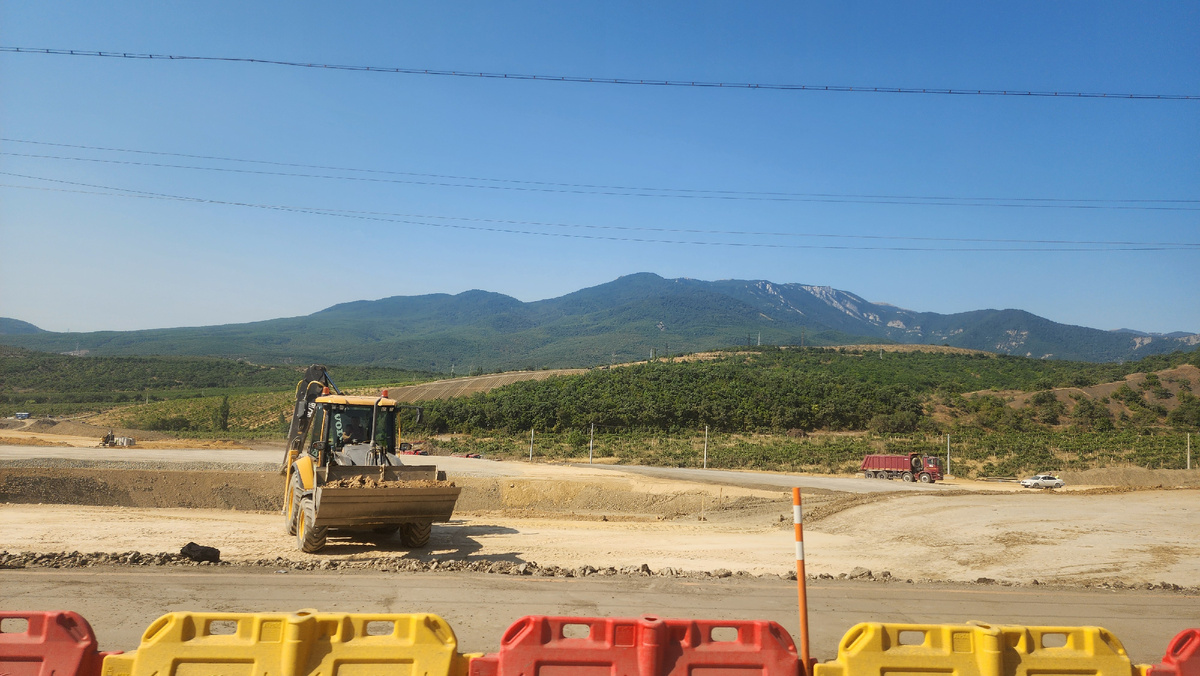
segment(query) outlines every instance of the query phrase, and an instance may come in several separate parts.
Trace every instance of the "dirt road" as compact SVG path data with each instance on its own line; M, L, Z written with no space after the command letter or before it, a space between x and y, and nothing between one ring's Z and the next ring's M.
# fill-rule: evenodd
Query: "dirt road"
M861 494L805 489L810 574L838 575L862 567L903 579L973 581L981 577L1023 584L1034 582L1200 585L1200 489L1153 490L1107 494L918 492ZM790 501L785 491L686 482L596 469L455 459L471 470L449 475L464 488L453 523L435 527L430 549L409 553L394 541L377 545L334 537L320 558L363 558L390 551L425 559L477 557L571 567L638 566L712 571L720 568L778 575L791 569ZM205 465L204 470L0 467L0 520L8 524L0 538L0 548L12 551L175 551L188 540L217 546L230 561L282 557L309 560L282 531L278 514L279 477L271 472L226 472Z
M451 622L463 651L494 651L504 630L517 618L529 614L626 617L653 614L666 617L775 620L796 634L795 583L763 579L688 580L653 578L574 579L513 577L477 574L384 574L372 572L290 572L282 575L269 569L139 569L101 568L69 571L37 570L4 571L5 595L0 598L0 609L44 610L70 608L82 613L95 627L103 649L133 649L145 628L158 616L171 611L279 612L308 607L337 612L435 612ZM848 628L861 621L940 623L972 620L1029 625L1101 625L1113 631L1136 662L1158 662L1170 638L1182 629L1200 625L1200 597L1156 592L1039 589L1035 590L966 588L950 586L823 581L810 585L810 622L815 657L834 658L838 641Z

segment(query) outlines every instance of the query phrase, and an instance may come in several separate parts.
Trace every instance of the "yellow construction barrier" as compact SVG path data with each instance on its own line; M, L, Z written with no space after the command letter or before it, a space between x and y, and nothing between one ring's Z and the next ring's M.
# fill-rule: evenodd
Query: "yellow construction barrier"
M1030 627L1010 625L993 626L977 623L958 625L936 625L861 623L851 628L843 637L835 660L815 665L813 676L932 676L1040 676L1047 675L1112 676L1137 676L1137 672L1120 642L1107 630L1097 627Z
M137 651L105 657L102 676L466 676L470 656L458 654L456 634L442 618L431 614L368 614L320 613L312 609L289 613L171 613L158 619L146 630Z

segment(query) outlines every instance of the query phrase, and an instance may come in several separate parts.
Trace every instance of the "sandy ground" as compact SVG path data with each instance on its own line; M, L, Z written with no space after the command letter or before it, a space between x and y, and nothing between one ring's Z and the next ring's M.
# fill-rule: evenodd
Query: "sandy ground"
M984 577L1016 583L1118 581L1131 584L1167 582L1185 586L1200 585L1200 491L1151 491L1112 496L996 496L898 497L851 507L810 525L806 531L807 571L812 574L845 574L860 566L877 572L886 570L898 578L972 581ZM721 514L705 521L689 518L665 521L534 518L484 512L458 514L454 522L437 526L429 548L414 555L441 558L534 561L541 565L615 567L645 564L656 570L666 567L688 570L744 570L754 573L785 573L793 567L791 528L760 507L754 515ZM260 512L9 504L0 507L0 519L7 524L1 547L13 551L174 551L190 540L220 548L225 559L296 558L360 558L407 551L395 541L373 544L335 537L320 555L302 555L283 532L280 516ZM1153 529L1146 524L1164 519L1174 527Z
M1200 584L1200 489L1151 490L1098 494L1039 491L985 493L872 480L819 477L821 488L804 487L809 573L836 575L861 567L902 578L971 581L981 577L1026 584L1034 581ZM656 470L649 474L623 468L506 463L454 458L435 458L464 489L453 523L436 526L431 548L411 556L526 561L569 567L649 565L652 569L729 570L778 574L793 568L790 502L786 488L797 477L759 473L712 472L703 483L691 480L697 471ZM17 467L14 456L51 449L17 447L0 458L14 461L0 468L0 520L7 525L0 537L0 549L11 551L175 551L189 540L220 548L227 559L302 558L272 510L277 503L278 475L271 472L227 472L211 462L183 464L180 458L247 460L271 451L180 451L159 468L71 467ZM371 557L383 552L407 553L396 543L371 544L335 538L319 557ZM897 488L892 492L855 493L863 485ZM141 450L124 457L155 458L162 452ZM26 459L19 464L70 462Z
M653 570L748 571L763 577L696 578L688 576L545 578L473 573L384 573L368 570L300 571L270 566L205 568L125 567L5 570L0 609L75 609L95 625L104 649L132 649L150 621L167 611L288 611L302 606L342 612L437 612L452 623L465 650L495 650L506 626L524 614L772 619L796 634L795 586L778 576L794 570L789 488L800 485L805 499L807 572L835 576L863 568L891 574L890 581L815 580L809 597L815 656L830 659L843 632L860 621L936 623L974 620L1027 625L1101 625L1116 632L1137 662L1155 662L1173 635L1200 622L1200 489L1033 491L962 480L930 487L842 477L503 462L454 458L412 458L443 467L464 490L453 522L435 526L429 548L411 552L392 539L374 544L335 537L318 556L299 553L277 514L280 449L90 449L58 446L0 445L0 551L175 552L188 541L219 547L225 561L367 559L381 556L523 562L569 567L648 566ZM1127 585L1165 582L1193 589L1185 593L1079 588L1072 585L1117 582ZM967 584L979 578L1041 586L1007 587ZM1166 481L1148 474L1141 481Z

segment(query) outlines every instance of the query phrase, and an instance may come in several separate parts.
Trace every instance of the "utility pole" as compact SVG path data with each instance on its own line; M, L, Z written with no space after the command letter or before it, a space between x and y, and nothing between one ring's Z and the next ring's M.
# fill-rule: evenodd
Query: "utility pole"
M945 475L948 476L950 475L950 436L948 433L946 436L946 441L947 445L946 450L946 470Z
M801 347L803 348L805 344L805 330L802 326L801 333Z
M531 426L531 432L529 454L529 462L532 462L533 453L534 445L534 430Z
M1187 462L1186 467L1189 471L1191 468L1191 464L1190 460L1191 456L1191 436L1189 432L1187 435Z
M591 426L589 438L589 464L593 463L593 453L594 431L594 423L592 423Z
M757 342L757 346L761 346L761 332L758 333Z
M708 446L709 426L706 424L705 431L704 453L703 460L703 468L706 469L707 467L707 454Z

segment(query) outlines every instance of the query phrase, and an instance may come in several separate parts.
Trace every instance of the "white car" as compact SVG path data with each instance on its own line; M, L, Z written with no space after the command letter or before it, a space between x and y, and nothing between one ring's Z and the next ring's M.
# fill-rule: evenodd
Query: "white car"
M1052 475L1046 474L1039 474L1023 480L1019 483L1024 487L1029 488L1060 488L1065 485L1062 480Z

